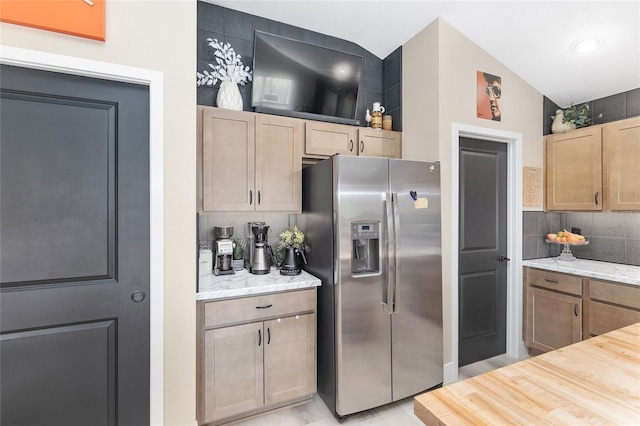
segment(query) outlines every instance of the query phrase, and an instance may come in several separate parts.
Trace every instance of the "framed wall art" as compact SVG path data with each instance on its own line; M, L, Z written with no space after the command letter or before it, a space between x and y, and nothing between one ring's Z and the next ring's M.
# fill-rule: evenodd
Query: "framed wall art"
M480 71L477 71L477 117L480 118L496 121L501 121L502 113L500 107L500 101L502 93L501 77L488 73Z
M0 9L0 21L34 28L62 33L101 41L105 41L105 0L3 0Z

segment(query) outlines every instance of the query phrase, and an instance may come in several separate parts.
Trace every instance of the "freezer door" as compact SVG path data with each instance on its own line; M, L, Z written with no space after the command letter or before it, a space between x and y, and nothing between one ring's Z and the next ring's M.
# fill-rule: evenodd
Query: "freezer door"
M336 218L338 224L336 250L337 261L336 304L336 413L342 416L365 410L391 402L391 314L386 312L383 303L386 275L383 266L378 273L352 274L352 255L361 256L352 241L352 224L379 223L381 265L386 265L384 205L383 201L388 189L388 159L336 156L335 194Z
M438 163L429 163L400 160L390 160L390 190L395 200L397 244L396 249L395 309L392 318L392 378L393 402L426 390L443 382L443 347L442 314L440 169Z

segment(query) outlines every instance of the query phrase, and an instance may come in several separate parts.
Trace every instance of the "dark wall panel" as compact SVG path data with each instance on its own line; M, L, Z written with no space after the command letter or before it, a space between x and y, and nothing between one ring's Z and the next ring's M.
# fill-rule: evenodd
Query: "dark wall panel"
M209 70L208 63L215 64L214 50L208 46L207 39L212 38L229 43L242 58L243 65L252 67L254 30L258 30L362 56L364 61L357 107L357 117L364 126L368 125L364 119L366 109L372 107L373 102L380 102L387 108L386 102L394 105L387 112L393 115L393 130L401 131L401 70L397 73L397 68L401 66L401 48L388 56L390 65L395 65L394 75L389 78L390 88L384 88L385 68L382 60L355 43L290 25L229 9L208 3L197 1L197 71ZM197 105L215 106L219 83L211 87L200 87L197 91ZM252 83L248 82L245 86L238 86L243 98L244 110L251 111L251 95Z

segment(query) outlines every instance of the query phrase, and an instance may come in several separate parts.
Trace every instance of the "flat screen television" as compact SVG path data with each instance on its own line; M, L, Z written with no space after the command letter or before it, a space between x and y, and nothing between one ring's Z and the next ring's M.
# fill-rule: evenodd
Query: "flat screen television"
M359 125L359 120L356 120L358 93L363 63L363 57L259 31L255 31L254 45L252 96L252 104L256 112L260 112L341 123Z

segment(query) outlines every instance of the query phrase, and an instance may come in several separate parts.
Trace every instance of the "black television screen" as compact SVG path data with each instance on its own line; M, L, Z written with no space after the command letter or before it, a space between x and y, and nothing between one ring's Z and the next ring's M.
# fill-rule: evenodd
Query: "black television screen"
M253 66L252 105L259 112L271 112L277 114L314 118L322 120L356 124L356 111L358 92L363 60L361 56L351 54L255 30Z

